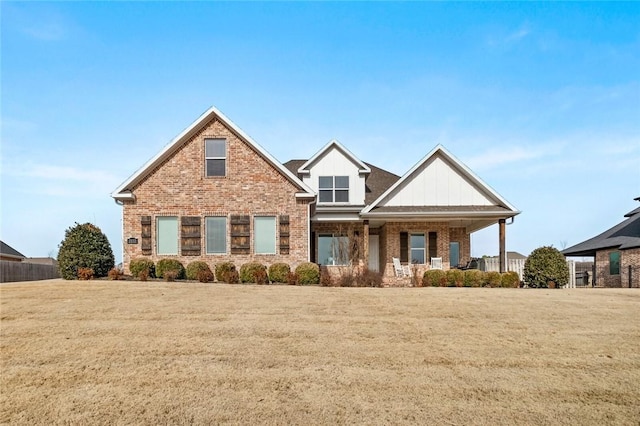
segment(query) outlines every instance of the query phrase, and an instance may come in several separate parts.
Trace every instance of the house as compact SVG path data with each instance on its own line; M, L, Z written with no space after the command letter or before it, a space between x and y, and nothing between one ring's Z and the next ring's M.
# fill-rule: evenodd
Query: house
M594 285L608 287L640 287L640 207L624 215L625 219L617 225L594 237L561 251L566 257L595 257L594 271L596 275L592 277ZM638 196L635 201L640 201Z
M232 260L238 265L250 261L257 261L267 265L282 261L293 266L309 260L331 268L348 264L366 267L393 276L392 258L398 258L404 263L414 263L421 269L429 269L433 258L441 259L444 270L465 263L470 259L470 234L498 222L501 259L504 263L505 223L519 212L441 145L436 146L401 177L362 161L337 140L332 140L310 158L280 163L213 106L115 190L111 195L123 208L124 265L127 271L131 258L146 257L156 260L170 256L186 263L195 260L204 260L211 264Z
M12 261L17 262L21 262L25 259L24 255L2 241L0 241L0 260Z

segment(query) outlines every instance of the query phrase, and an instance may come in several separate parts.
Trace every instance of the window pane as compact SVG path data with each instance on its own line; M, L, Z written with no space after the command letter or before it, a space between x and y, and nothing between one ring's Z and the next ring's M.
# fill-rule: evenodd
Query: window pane
M225 166L226 160L222 159L206 159L207 171L207 176L225 176Z
M276 254L276 217L255 217L254 220L255 254Z
M226 158L226 139L205 139L205 157L209 158L214 157L219 157Z
M610 275L619 275L620 273L620 253L618 252L611 252L609 256L610 260Z
M335 193L335 202L348 202L349 200L349 194L348 190L336 190Z
M457 242L450 242L450 267L457 267L459 264L459 243Z
M322 202L333 202L333 191L329 190L320 190L319 193L319 201Z
M425 262L424 256L425 250L423 249L411 249L411 263L414 264L424 264Z
M349 265L349 259L350 249L349 238L346 236L342 236L338 237L333 237L333 252L335 260L335 265Z
M320 176L319 179L319 188L333 188L333 177L329 176Z
M318 239L318 263L321 265L334 265L334 260L332 252L332 235L320 235Z
M412 249L417 248L425 249L425 241L424 234L412 234L410 238L410 246Z
M226 217L206 217L206 252L209 254L222 253L226 253Z
M178 254L178 217L157 217L157 254L176 255Z
M349 187L349 177L347 176L336 176L335 179L335 188L346 189L350 188Z

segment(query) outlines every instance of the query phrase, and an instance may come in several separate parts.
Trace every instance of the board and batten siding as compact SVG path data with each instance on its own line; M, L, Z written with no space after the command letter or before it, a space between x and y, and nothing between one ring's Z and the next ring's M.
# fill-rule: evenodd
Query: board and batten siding
M446 160L440 156L436 156L421 167L402 185L397 188L381 202L379 206L466 206L470 205L477 206L490 206L496 204L467 178L457 170Z
M327 152L312 165L308 175L303 176L303 182L317 192L319 188L319 176L349 176L349 205L364 205L365 201L365 176L359 173L359 167L335 147Z

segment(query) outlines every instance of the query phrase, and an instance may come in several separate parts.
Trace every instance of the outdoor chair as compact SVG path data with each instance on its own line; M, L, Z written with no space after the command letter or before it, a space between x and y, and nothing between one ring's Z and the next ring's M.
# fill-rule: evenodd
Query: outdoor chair
M432 257L431 260L431 269L438 269L442 270L443 269L442 262L442 258L440 257Z

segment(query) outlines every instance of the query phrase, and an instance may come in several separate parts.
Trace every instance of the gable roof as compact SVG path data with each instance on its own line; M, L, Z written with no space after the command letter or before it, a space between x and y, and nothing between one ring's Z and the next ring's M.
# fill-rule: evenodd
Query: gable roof
M472 204L465 206L441 206L447 207L454 212L470 212L482 215L489 213L502 215L512 217L520 213L517 209L488 185L465 165L440 144L434 148L422 159L418 162L406 173L361 212L364 214L370 214L375 210L376 213L384 213L386 209L397 210L399 207L407 212L416 211L415 208L421 206L385 206L381 204L388 198L392 199L403 186L411 182L429 162L438 157L444 158L451 166L455 172L463 177L477 188L494 205L486 206L479 206Z
M0 241L0 254L8 257L24 259L26 256L16 250L7 244L2 241Z
M335 148L339 150L347 158L355 164L358 168L359 173L363 174L367 174L371 172L370 168L360 160L337 140L334 139L329 142L320 150L306 162L298 168L298 173L303 174L309 174L311 166L326 153Z
M640 208L634 210L626 215L627 219L604 232L592 238L561 251L566 256L595 256L596 252L603 249L617 248L621 250L636 248L640 248Z
M163 162L177 151L181 146L187 142L214 118L219 120L230 129L265 160L283 175L301 191L295 196L304 198L309 197L314 197L316 194L293 173L285 167L248 135L220 111L216 107L212 106L182 132L168 143L163 149L146 163L112 192L111 196L116 200L133 199L132 189L139 183L152 171Z

